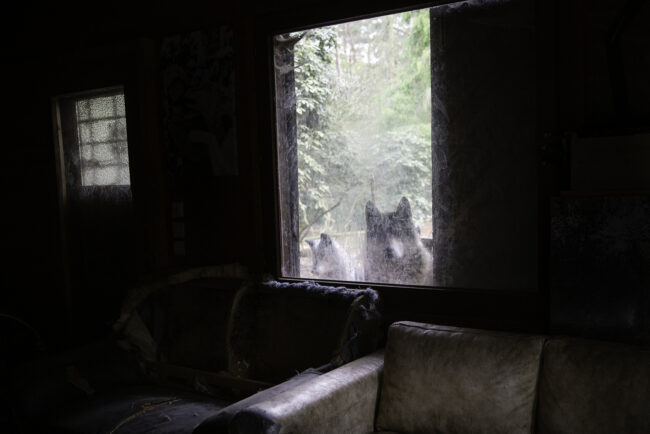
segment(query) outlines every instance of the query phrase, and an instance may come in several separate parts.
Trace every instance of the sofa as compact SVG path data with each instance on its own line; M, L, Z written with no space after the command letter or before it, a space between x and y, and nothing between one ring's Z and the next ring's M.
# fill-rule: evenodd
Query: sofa
M312 433L536 433L541 434L650 433L650 349L615 343L564 337L509 333L408 322L397 322L390 326L385 349L356 360L265 401L257 403L236 415L231 424L231 433Z
M319 285L312 282L283 283L255 278L241 266L229 265L186 270L133 289L127 294L113 327L113 334L104 341L26 365L16 372L14 387L24 432L136 434L141 433L227 433L229 420L240 410L283 392L375 350L380 340L380 318L377 293L373 289L352 290Z

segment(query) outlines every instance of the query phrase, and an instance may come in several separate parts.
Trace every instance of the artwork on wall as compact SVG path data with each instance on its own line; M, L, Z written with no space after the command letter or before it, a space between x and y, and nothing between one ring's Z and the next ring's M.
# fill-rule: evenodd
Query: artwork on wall
M168 168L172 176L192 175L197 176L207 175L222 176L238 175L238 166L235 127L235 88L233 31L231 26L223 26L164 38L161 44L160 62L163 88L163 129Z

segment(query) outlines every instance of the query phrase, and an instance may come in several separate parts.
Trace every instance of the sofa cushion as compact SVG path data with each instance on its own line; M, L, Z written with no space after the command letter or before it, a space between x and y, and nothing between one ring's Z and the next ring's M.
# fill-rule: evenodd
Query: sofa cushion
M384 377L381 390L376 426L377 431L461 433L532 433L538 371L544 338L539 336L482 331L408 322L399 322L390 326L385 354Z
M541 434L552 433L650 433L650 349L618 344L570 338L556 338L548 341L545 346L542 367L540 375L537 432Z
M321 368L325 371L355 359L376 349L379 337L380 317L376 305L379 295L372 289L353 290L342 287L332 287L320 285L312 282L286 283L270 281L242 288L234 298L228 333L229 371L236 376L274 383L280 382L308 368Z

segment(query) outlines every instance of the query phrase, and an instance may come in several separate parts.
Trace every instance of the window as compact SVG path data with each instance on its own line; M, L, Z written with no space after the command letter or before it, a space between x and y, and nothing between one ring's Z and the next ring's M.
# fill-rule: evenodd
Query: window
M431 185L431 97L429 31L429 10L424 9L340 24L277 37L278 61L293 62L293 86L283 96L285 101L295 104L295 138L287 131L280 140L287 148L292 140L296 142L298 152L290 157L286 151L284 158L296 158L292 183L297 189L297 230L299 246L296 265L285 257L285 272L288 276L342 280L364 280L390 283L431 284ZM282 57L290 48L293 55ZM280 74L276 75L278 80L287 79Z
M110 295L116 287L120 287L135 278L138 249L138 227L133 205L130 174L126 126L125 94L122 87L114 87L79 92L55 97L52 103L60 214L62 259L66 289L70 297L71 318L84 318L87 312L102 311L95 304L97 300L113 300Z
M281 271L284 277L380 283L395 285L511 289L533 289L537 286L536 107L534 4L531 0L489 1L483 2L466 1L274 35L275 100Z
M123 90L116 93L98 96L78 98L74 104L79 150L79 162L82 186L123 185L130 185L128 150L124 97Z

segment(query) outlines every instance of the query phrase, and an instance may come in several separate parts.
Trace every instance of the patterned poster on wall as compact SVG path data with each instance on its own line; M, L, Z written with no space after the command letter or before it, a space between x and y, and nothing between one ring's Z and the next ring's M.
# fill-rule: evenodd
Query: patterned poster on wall
M194 175L208 175L221 176L238 175L238 166L235 127L235 93L233 29L227 25L216 28L168 37L162 40L160 61L162 71L164 143L167 157L168 168L173 176Z

